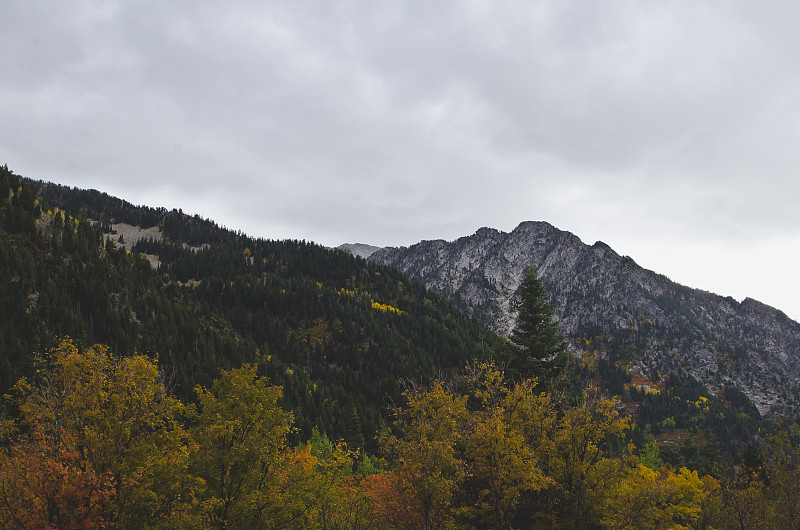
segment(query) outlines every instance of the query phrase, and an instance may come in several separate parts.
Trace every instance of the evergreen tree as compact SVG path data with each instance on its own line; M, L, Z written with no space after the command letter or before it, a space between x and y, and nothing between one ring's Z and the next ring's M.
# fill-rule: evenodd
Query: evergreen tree
M560 386L565 382L569 359L566 341L559 331L557 322L553 321L553 308L547 301L547 293L534 268L530 267L520 287L520 298L515 304L515 308L519 313L517 326L510 336L511 343L506 354L506 373L515 380L531 377L538 377L539 381L551 389Z
M347 422L346 441L349 449L355 451L363 451L365 440L360 416L357 409L354 404L352 411L352 413Z

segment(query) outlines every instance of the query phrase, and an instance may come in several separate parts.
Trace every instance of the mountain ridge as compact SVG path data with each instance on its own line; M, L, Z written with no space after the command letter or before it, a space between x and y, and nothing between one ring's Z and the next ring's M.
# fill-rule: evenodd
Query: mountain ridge
M598 337L603 345L596 353L606 355L611 354L629 363L634 372L645 375L691 374L716 393L731 385L746 394L765 415L794 409L798 403L800 372L800 325L781 311L749 297L741 302L706 291L683 286L665 276L639 266L630 256L622 256L601 240L589 246L573 234L542 221L525 221L508 233L486 227L450 242L439 240L422 241L409 247L386 247L371 254L367 260L396 267L446 297L502 335L508 335L517 320L512 304L526 269L533 265L549 291L562 332L571 340L573 354L598 346Z

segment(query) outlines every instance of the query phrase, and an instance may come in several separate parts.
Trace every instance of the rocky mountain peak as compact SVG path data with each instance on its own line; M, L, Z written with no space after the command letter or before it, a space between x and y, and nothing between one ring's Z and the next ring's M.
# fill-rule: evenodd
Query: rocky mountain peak
M370 256L376 251L381 249L381 247L360 243L347 243L338 246L336 248L352 254L366 259Z
M631 257L621 256L601 240L587 246L576 236L544 222L526 221L507 234L487 227L451 242L427 241L405 248L384 248L373 253L368 259L397 267L447 297L500 334L508 335L517 323L512 302L528 267L534 266L549 292L562 333L572 340L574 354L594 343L597 356L612 353L641 374L690 373L716 393L731 384L749 396L762 412L793 410L800 405L800 325L775 309L749 298L741 302L674 283L664 276L640 267Z
M489 238L494 237L500 234L498 230L491 228L483 227L478 229L475 233L476 236L483 238Z

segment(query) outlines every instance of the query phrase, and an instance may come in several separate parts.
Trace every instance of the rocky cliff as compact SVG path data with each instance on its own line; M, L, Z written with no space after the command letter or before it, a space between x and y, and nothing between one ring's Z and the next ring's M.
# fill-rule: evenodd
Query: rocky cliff
M381 249L381 247L366 244L358 243L353 244L344 244L337 247L339 249L343 250L352 254L366 259L367 258L376 251Z
M800 325L776 309L747 298L743 302L677 284L666 277L640 267L629 257L619 255L601 241L587 246L578 237L543 222L525 222L509 233L483 227L472 235L453 241L424 241L410 247L386 248L373 252L368 259L399 268L450 299L501 334L508 334L517 320L511 305L527 268L534 265L549 292L563 333L570 339L574 354L586 351L625 362L632 370L652 380L674 372L688 372L716 393L731 385L746 393L763 414L795 413L800 403Z

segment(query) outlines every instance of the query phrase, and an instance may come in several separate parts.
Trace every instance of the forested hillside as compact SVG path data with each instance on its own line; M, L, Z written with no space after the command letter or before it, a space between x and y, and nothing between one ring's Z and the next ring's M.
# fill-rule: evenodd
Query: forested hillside
M102 342L118 352L136 352L157 356L176 395L191 400L195 384L207 385L220 370L255 362L274 384L283 385L286 405L293 411L301 440L307 438L315 425L334 438L347 437L374 448L374 435L388 407L400 398L401 381L424 382L464 365L467 360L486 352L497 339L494 335L400 272L307 242L258 240L219 227L213 222L174 211L135 206L102 193L37 182L19 177L3 166L0 173L0 384L3 392L34 369L31 354L55 345L60 337L69 336L82 346ZM113 228L117 222L159 228L162 238L139 242L132 253L121 245ZM161 267L155 271L141 253L157 255Z
M310 242L257 240L181 212L135 206L97 191L73 189L20 177L0 167L0 384L5 395L0 423L0 526L12 528L496 528L788 528L800 522L800 432L796 427L765 422L745 394L732 388L717 396L684 371L648 380L629 372L629 351L614 336L594 335L571 361L552 364L563 377L547 381L540 369L513 360L539 342L524 340L514 348L403 273ZM544 303L543 287L523 297ZM550 310L534 303L529 320ZM553 345L564 341L553 326Z

